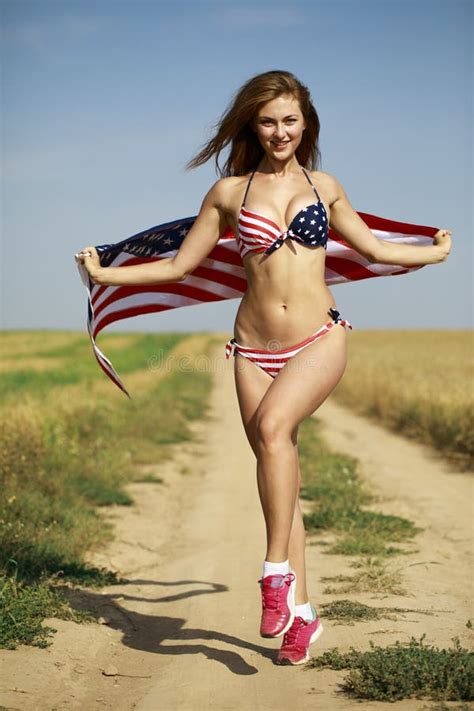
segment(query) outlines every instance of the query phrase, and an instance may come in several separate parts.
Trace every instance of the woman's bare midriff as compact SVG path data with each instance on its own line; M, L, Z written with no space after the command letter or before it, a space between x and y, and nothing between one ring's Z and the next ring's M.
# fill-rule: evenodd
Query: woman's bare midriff
M244 262L248 287L239 307L234 326L234 337L240 345L264 349L269 348L275 350L287 348L303 340L330 320L329 308L337 308L335 300L325 281L325 268L326 250L321 246L311 248L288 238L279 250L267 256L256 252L245 255ZM247 178L235 179L227 217L235 231L242 197ZM321 196L329 217L331 201Z
M284 349L302 341L331 319L328 311L330 307L336 308L336 302L324 279L325 261L326 250L322 247L311 248L296 243L292 240L287 240L279 251L267 256L257 252L246 256L244 262L247 276L248 288L243 298L237 313L234 329L235 338L240 345L258 348Z

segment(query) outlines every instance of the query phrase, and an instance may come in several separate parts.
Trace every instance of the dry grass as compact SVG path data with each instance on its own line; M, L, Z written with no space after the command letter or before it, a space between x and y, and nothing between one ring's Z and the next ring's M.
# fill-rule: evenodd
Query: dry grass
M402 585L402 577L399 569L394 569L393 562L389 563L382 559L368 556L351 562L349 566L358 570L354 575L338 575L320 578L322 582L337 583L325 587L322 593L330 595L334 594L338 595L369 592L382 593L393 595L408 595L407 591Z
M396 431L434 446L450 459L455 460L461 469L472 468L474 455L474 420L473 413L474 337L471 331L427 331L371 331L351 333L349 341L350 352L347 369L334 394L335 398L360 413L374 418Z
M45 358L40 356L32 357L26 357L0 358L0 373L24 370L24 369L33 370L38 372L57 369L62 365L62 359L58 358Z
M82 335L76 332L64 331L2 331L2 352L0 355L0 359L21 356L39 355L40 353L70 345L73 340L82 338Z

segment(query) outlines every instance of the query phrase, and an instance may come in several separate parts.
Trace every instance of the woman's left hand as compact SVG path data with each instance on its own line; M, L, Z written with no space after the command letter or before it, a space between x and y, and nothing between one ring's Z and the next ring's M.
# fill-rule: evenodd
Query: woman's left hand
M442 248L445 254L445 259L447 259L451 249L452 241L451 236L453 231L445 229L441 229L436 232L433 239L433 244L438 247Z
M76 261L84 265L90 276L100 268L100 261L99 256L94 246L89 246L84 248L78 253L75 256Z

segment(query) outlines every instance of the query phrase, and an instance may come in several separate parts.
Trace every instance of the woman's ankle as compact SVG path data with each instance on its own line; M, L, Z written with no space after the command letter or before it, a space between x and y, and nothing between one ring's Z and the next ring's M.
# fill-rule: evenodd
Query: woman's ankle
M281 562L273 562L265 560L263 566L263 577L270 575L279 574L286 575L290 570L289 560Z

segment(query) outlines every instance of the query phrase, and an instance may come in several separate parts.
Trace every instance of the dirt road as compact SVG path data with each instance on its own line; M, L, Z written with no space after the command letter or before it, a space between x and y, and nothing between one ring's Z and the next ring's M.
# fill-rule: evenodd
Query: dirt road
M0 704L8 708L41 711L52 709L114 709L118 711L195 711L201 708L238 711L296 708L334 711L361 708L361 703L346 698L337 688L345 673L273 665L280 641L259 638L260 598L258 584L264 552L264 526L256 487L254 458L243 434L229 361L227 370L216 379L212 397L212 421L195 425L198 440L180 450L176 460L155 469L165 484L136 484L131 487L136 507L110 509L117 533L115 542L92 562L113 567L128 579L128 584L75 595L78 602L93 608L103 624L79 625L55 620L50 623L59 630L49 650L27 648L0 654L3 676ZM408 596L355 595L352 599L372 605L394 606L433 611L432 615L411 613L396 621L362 622L350 627L324 620L325 632L311 648L313 656L335 647L368 649L370 640L382 645L427 633L427 642L449 647L455 634L468 646L467 620L474 616L471 608L472 476L453 472L427 448L407 441L340 407L330 398L317 413L330 446L357 456L373 492L382 497L376 509L405 516L426 529L417 538L417 552L398 558ZM315 539L308 538L307 558L310 595L315 606L338 598L324 593L320 577L351 572L349 557L326 555ZM391 709L422 709L424 701L396 702ZM374 702L365 707L386 710L386 704Z

